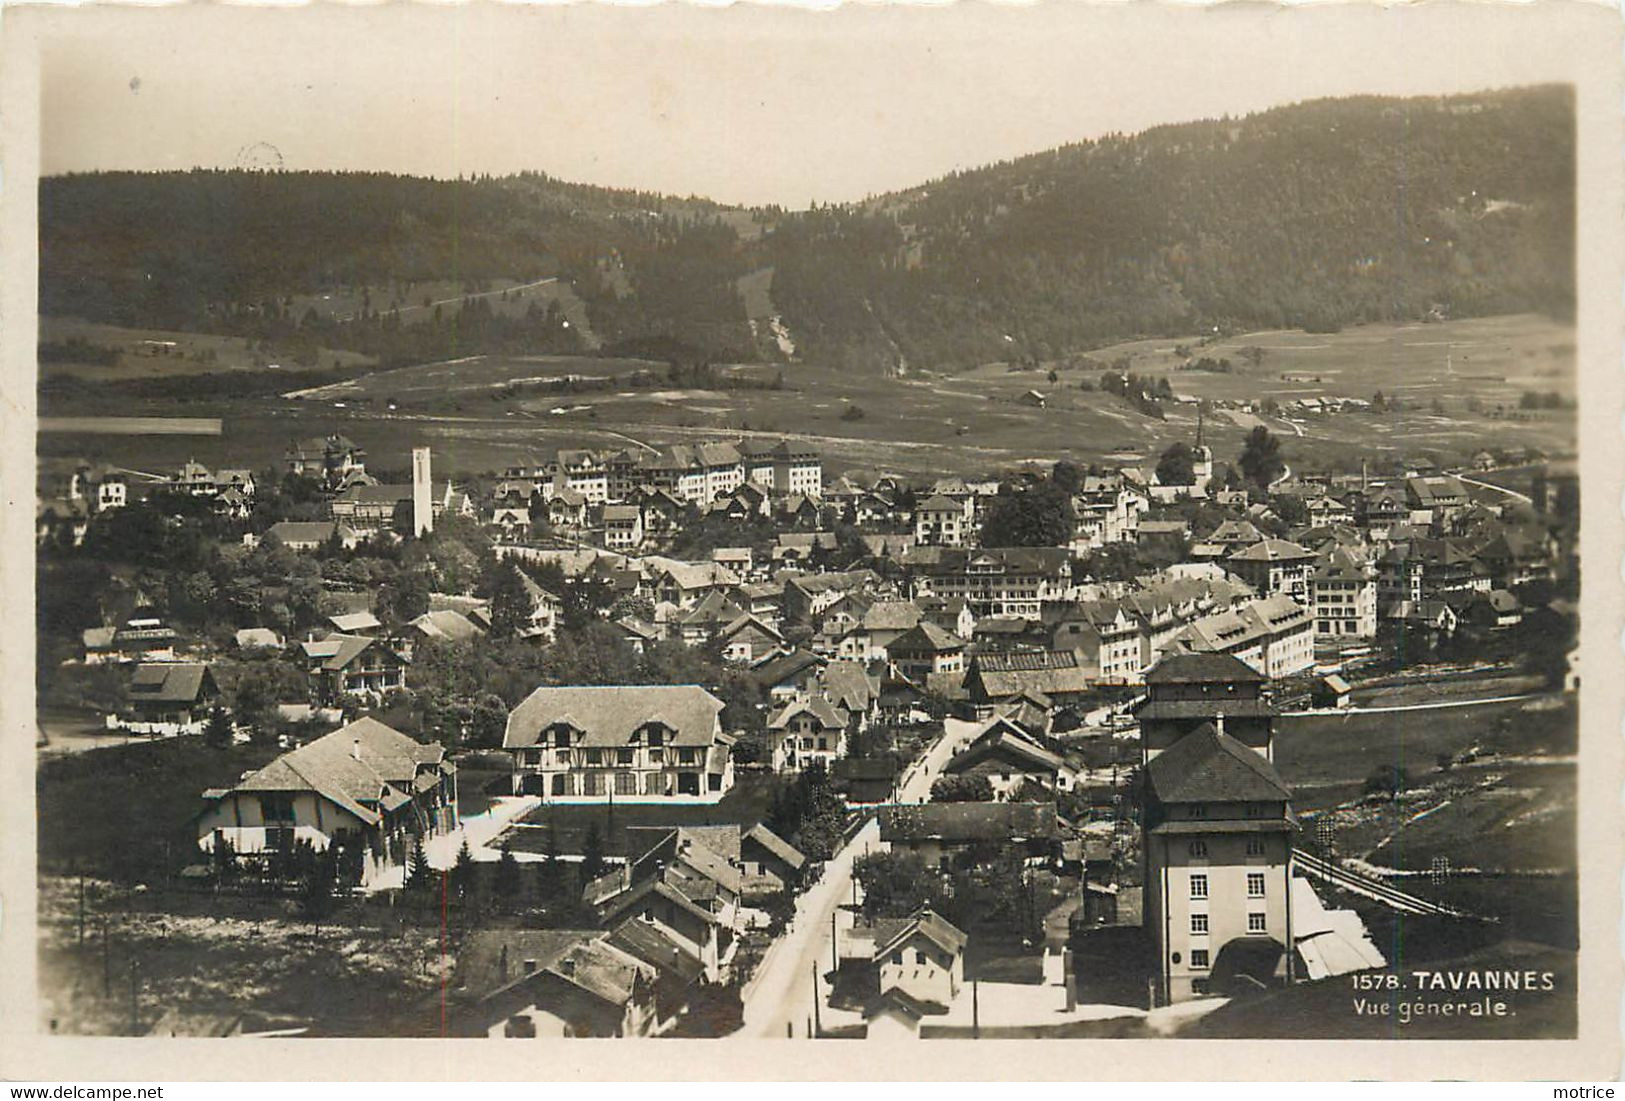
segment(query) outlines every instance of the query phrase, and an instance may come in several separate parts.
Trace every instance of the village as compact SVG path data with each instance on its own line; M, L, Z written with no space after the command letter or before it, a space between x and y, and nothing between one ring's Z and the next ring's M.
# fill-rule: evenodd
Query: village
M163 475L79 462L43 463L38 529L43 585L58 585L59 637L41 642L41 823L54 814L53 775L73 791L124 773L145 789L109 803L110 824L41 840L49 958L76 974L52 1011L79 1030L175 1035L960 1037L1176 1034L1230 1003L1385 965L1384 914L1475 930L1499 920L1449 897L1437 855L1427 881L1341 853L1335 826L1414 798L1418 765L1371 753L1347 800L1308 811L1284 772L1279 724L1413 707L1558 706L1573 689L1576 497L1572 463L1485 450L1448 469L1424 460L1312 473L1260 428L1233 463L1218 460L1199 434L1134 468L1036 463L974 481L826 470L817 451L792 439L556 452L488 476L438 477L429 447L375 457L341 434L291 442L280 470L183 468ZM434 934L419 960L330 1020L208 993L185 1005L138 956L189 923L241 927L256 929L344 930L393 930L397 947ZM369 985L354 939L328 983ZM1458 688L1416 689L1439 673ZM1429 769L1475 760L1446 752Z

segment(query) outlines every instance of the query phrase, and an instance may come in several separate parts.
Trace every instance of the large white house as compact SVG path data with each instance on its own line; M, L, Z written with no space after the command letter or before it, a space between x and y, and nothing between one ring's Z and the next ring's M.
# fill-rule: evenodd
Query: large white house
M723 731L720 719L723 702L696 685L538 687L510 713L503 744L514 756L514 792L538 795L548 802L714 802L722 798L735 782L730 749L735 739Z

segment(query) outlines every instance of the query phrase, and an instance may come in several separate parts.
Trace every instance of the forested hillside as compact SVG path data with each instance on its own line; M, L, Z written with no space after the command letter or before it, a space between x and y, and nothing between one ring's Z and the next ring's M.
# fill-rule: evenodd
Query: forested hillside
M1050 359L1130 336L1263 327L1330 329L1361 321L1573 309L1574 120L1570 89L1550 86L1446 98L1330 100L1104 138L952 176L861 203L786 214L562 183L538 174L444 182L370 174L200 172L78 175L41 181L41 311L137 325L309 340L405 362L460 351L573 351L581 338L551 307L412 310L419 284L453 281L473 294L497 281L524 283L555 277L583 302L593 333L607 345L669 336L717 357L785 355L746 311L739 280L771 267L767 296L801 357L866 370L949 368L1011 357ZM342 318L298 298L363 286L364 305Z

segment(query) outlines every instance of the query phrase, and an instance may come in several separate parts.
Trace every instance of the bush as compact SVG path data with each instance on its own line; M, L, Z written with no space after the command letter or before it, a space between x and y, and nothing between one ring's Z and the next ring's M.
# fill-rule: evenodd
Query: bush
M989 778L984 775L969 776L950 775L937 778L931 789L930 797L932 802L985 802L994 800L994 793Z
M1386 763L1377 767L1368 777L1363 787L1363 794L1368 795L1380 795L1393 799L1409 785L1410 779L1404 767Z

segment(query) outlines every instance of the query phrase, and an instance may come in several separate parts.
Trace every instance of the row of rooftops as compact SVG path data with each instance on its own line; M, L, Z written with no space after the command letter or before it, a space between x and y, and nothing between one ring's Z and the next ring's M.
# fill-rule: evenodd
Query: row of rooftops
M550 461L510 467L505 476L516 478L534 477L557 472L577 474L618 468L635 471L702 470L724 468L757 461L766 462L814 463L819 460L819 452L810 445L787 439L772 441L747 439L736 442L714 441L691 445L681 444L669 445L654 451L627 449L607 450L559 449Z

